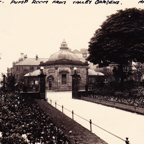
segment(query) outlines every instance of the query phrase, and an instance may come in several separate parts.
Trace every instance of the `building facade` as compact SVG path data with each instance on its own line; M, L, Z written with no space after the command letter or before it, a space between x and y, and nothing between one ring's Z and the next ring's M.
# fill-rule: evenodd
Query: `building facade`
M40 67L44 67L44 72L46 76L46 89L48 90L59 91L63 91L72 90L72 76L74 73L74 68L77 68L77 74L79 74L81 78L79 81L79 89L85 89L85 86L88 82L88 64L86 60L82 60L82 56L80 57L79 57L73 52L68 48L67 43L63 41L60 47L59 51L53 54L48 58L38 58L38 56L35 57L37 58L28 58L26 57L20 60L19 62L13 63L13 67L11 69L12 74L15 75L16 82L20 84L20 80L22 80L24 84L28 86L28 90L32 91L33 90L38 90L38 76L40 73ZM83 53L80 54L83 55Z
M79 87L80 89L84 89L86 84L88 83L88 64L85 60L85 62L80 61L80 59L77 55L70 51L65 41L63 41L61 45L60 50L52 55L50 57L47 62L44 63L44 62L39 65L42 66L43 66L45 70L46 78L46 86L48 90L62 91L71 90L72 88L72 76L74 73L74 68L77 68L77 74L79 74L81 78L79 81Z
M61 44L59 51L53 54L48 58L38 58L38 55L34 58L28 58L25 56L22 58L17 62L13 63L13 66L10 73L15 76L16 81L15 82L20 84L21 82L25 85L28 86L28 90L33 91L38 91L38 87L39 83L38 80L38 76L40 73L40 67L44 67L44 73L46 76L45 81L46 79L46 88L47 90L60 91L67 91L72 90L72 76L74 73L74 68L78 69L76 71L79 76L80 74L80 78L78 84L79 90L84 90L86 85L88 85L89 81L89 76L91 80L91 72L94 71L91 67L89 63L85 60L88 55L88 53L87 49L81 49L80 51L76 50L72 51L68 48L67 44L64 40ZM91 71L90 68L92 69Z
M17 62L13 62L13 67L9 69L8 70L8 75L13 75L15 78L15 82L18 83L19 81L23 81L23 76L27 73L32 72L40 68L40 66L39 68L40 62L45 62L49 59L47 58L38 58L37 54L35 58L27 58L27 56L23 56L25 57L19 59Z

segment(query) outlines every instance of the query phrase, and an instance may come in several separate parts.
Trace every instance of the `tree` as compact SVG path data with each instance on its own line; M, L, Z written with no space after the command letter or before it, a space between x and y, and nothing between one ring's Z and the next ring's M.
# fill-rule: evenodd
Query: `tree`
M6 75L2 73L3 80L2 83L3 87L2 85L2 90L5 90L6 86Z
M14 84L15 86L15 75L11 75L13 74L7 76L7 85L8 89L14 91L15 89Z
M144 10L140 9L132 8L130 9L120 10L116 13L109 16L107 18L103 23L100 28L96 31L94 35L91 39L89 43L89 49L88 49L90 54L87 60L94 63L95 64L99 64L99 66L106 66L110 63L113 62L118 64L121 70L131 62L133 61L138 62L144 62ZM120 80L123 81L123 75Z

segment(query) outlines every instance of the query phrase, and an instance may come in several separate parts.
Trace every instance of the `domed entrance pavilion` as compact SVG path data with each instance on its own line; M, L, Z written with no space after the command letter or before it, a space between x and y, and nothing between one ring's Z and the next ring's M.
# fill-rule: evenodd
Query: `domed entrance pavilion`
M74 74L74 69L76 66L77 70L77 74L79 74L81 78L79 81L79 89L85 89L85 86L88 82L88 64L89 63L80 61L79 57L70 51L68 47L67 48L67 44L64 40L62 43L59 51L51 55L47 62L43 63L42 61L40 65L44 67L44 72L46 75L46 86L47 90L61 91L65 91L72 90L72 76L70 76Z

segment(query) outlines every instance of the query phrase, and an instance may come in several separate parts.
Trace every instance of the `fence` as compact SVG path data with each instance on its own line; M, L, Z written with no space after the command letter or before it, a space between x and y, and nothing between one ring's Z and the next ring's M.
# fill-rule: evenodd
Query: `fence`
M74 115L75 115L82 119L86 121L90 124L90 130L92 133L92 126L95 126L108 133L119 139L123 141L127 144L130 144L128 140L128 138L126 138L126 140L116 135L101 127L94 123L93 123L91 119L89 120L86 119L75 113L74 113L73 109L72 111L66 108L62 105L60 105L56 102L54 102L51 100L48 101L48 98L47 101L48 103L50 101L51 106L53 104L54 104L56 109L58 105L59 107L63 108L61 109L63 114L65 109L66 110L72 114L72 118L74 121Z
M142 97L134 98L136 99L131 98L121 97L107 96L95 95L91 93L90 93L87 95L86 95L81 92L81 94L79 91L81 99L84 100L100 104L108 106L117 108L125 110L132 112L133 112L144 115L144 99L143 95Z

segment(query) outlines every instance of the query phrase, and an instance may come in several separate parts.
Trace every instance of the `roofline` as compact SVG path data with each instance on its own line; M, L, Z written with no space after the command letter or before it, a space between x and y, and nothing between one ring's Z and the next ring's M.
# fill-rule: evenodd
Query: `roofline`
M37 59L35 58L28 58L24 59L22 61L16 62L15 66L19 65L17 66L19 66L21 62L22 63L24 60L31 59ZM37 58L40 59L47 59L48 60L50 58ZM29 66L29 65L28 64L28 66Z
M23 76L24 78L28 77L26 78L31 77L38 77L38 75L36 76Z
M45 66L58 65L75 65L84 66L88 66L88 63L81 63L83 62L79 63L70 62L68 63L59 63L52 61L51 62L53 63L43 63L38 66ZM50 61L49 60L49 62L50 62Z
M36 66L34 67L38 66L37 67L41 65L14 65L17 66L34 66L32 67Z
M104 75L87 75L90 76L106 76Z

